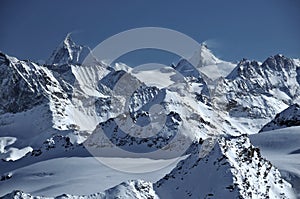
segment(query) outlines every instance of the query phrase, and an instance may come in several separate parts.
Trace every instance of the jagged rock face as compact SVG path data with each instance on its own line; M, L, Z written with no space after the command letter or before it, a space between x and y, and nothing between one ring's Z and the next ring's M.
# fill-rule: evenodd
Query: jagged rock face
M178 132L178 126L181 125L182 120L178 113L171 112L167 115L167 119L165 124L163 128L153 136L147 137L146 138L138 137L137 138L138 134L146 133L148 132L141 132L139 131L135 132L131 132L130 131L131 135L126 132L116 123L114 119L110 119L104 123L100 123L96 129L93 134L87 141L86 145L92 146L97 145L97 147L104 147L109 143L107 142L99 141L99 139L93 136L99 135L99 138L104 133L109 140L112 145L120 148L127 151L135 153L148 153L162 148L168 145L171 140L175 137ZM148 120L148 112L143 112L139 115L137 115L139 125L149 122L144 120ZM150 129L149 128L142 130L146 131ZM136 134L136 136L132 135ZM103 143L103 145L100 144Z
M182 161L168 174L162 179L157 182L154 187L158 195L163 198L250 198L293 198L293 191L291 186L281 178L279 171L268 161L261 157L259 149L252 146L247 136L221 138L209 155L203 158L199 158L199 151L200 147L196 148L188 158Z
M212 100L217 108L228 111L231 116L238 117L263 118L271 118L276 114L294 102L298 102L299 100L300 87L297 78L299 78L299 67L292 60L280 55L276 55L276 56L268 58L262 65L255 61L242 60L234 70L227 77L220 80L213 92Z
M138 180L136 181L130 181L122 183L121 184L106 191L105 190L106 197L112 196L110 197L115 198L120 198L118 197L124 198L128 197L129 198L150 199L157 199L159 198L153 189L153 187L152 183L141 181L143 180ZM119 191L120 188L120 190L124 189L125 187L125 193L121 191Z
M10 112L12 113L21 112L29 109L46 101L46 99L43 95L41 85L45 85L46 86L49 81L49 77L33 63L22 61L9 57L5 56L4 54L0 54L1 59L0 64L0 91L1 89L0 98L0 113Z
M200 147L192 153L188 158L179 162L177 166L168 174L156 183L155 182L154 188L158 195L162 198L232 198L236 198L239 196L238 191L236 187L233 183L233 179L231 173L227 171L230 169L230 165L222 155L221 149L219 147L215 147L208 156L202 159L199 158L199 154Z
M64 90L57 79L53 75L52 71L45 67L41 66L29 61L20 61L15 58L10 57L6 56L0 67L1 85L1 90L0 99L1 102L0 113L14 113L26 111L36 107L37 106L43 104L48 104L48 108L53 117L53 118L62 117L66 116L65 111L66 105L70 103L68 97L68 91ZM4 63L9 63L8 65Z
M281 176L280 172L270 162L262 157L259 149L254 147L250 142L248 136L241 136L234 138L234 137L227 140L224 138L220 141L220 145L222 149L223 154L227 157L229 162L231 166L231 171L234 177L234 182L237 186L239 190L240 195L244 198L266 198L270 197L279 198L293 198L293 190L290 184L285 181Z
M286 109L280 113L277 114L273 120L265 125L260 131L261 132L267 131L284 128L287 127L296 126L300 126L300 105L296 104L294 104Z
M90 49L87 47L75 44L72 40L70 34L68 34L66 38L64 40L53 53L50 58L46 61L46 65L48 65L52 66L52 69L61 70L67 70L71 63L75 65L78 64L82 64L82 63L86 57L90 52ZM58 66L60 67L55 67Z
M27 156L39 156L43 154L43 153L47 151L56 149L57 148L62 148L66 151L74 149L77 146L72 143L71 144L70 138L65 136L60 135L56 135L52 137L47 139L39 149L36 149L32 151L33 152L27 154Z
M65 56L69 57L71 61L60 65L57 62L50 65L41 66L31 61L21 61L15 58L0 54L0 88L2 92L0 94L0 114L21 112L30 110L39 105L48 105L49 113L53 117L47 123L52 124L54 129L63 130L73 129L72 126L82 127L77 122L83 118L76 118L78 114L76 112L78 103L75 107L72 103L74 97L74 104L85 99L86 90L82 90L80 86L89 85L93 89L92 92L97 89L98 80L102 78L107 72L106 66L101 63L95 62L94 66L80 66L71 64L79 64L72 61L75 55L66 54ZM71 41L69 34L63 43L64 44L57 49L60 53L68 45L68 50L73 52L82 48ZM95 122L101 121L102 117L98 117L94 110L96 105L92 104L93 108L87 107L84 111L78 110L83 115L93 115ZM96 101L102 97L100 91L96 91L100 94L92 101ZM79 101L77 98L79 96L73 93L80 92ZM107 120L106 115L103 120ZM90 128L94 129L95 125ZM77 53L83 53L81 51Z

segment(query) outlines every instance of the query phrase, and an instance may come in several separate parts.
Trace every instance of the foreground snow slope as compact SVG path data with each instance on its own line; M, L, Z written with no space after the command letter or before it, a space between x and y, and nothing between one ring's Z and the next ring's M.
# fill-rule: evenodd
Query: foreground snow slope
M38 197L25 193L21 191L15 191L11 193L4 196L3 199L12 199L10 198L19 199L69 199L111 199L115 198L134 199L157 199L159 198L155 193L153 190L152 184L147 182L142 181L138 180L140 181L130 181L122 183L114 187L109 189L104 192L97 193L89 195L76 196L76 195L63 194L56 197L50 197L38 196Z
M124 198L197 198L289 198L295 199L292 186L283 180L278 170L268 161L262 158L258 148L253 147L246 136L220 138L214 148L206 157L202 157L200 148L206 146L196 143L190 148L191 155L177 164L177 165L171 172L154 184L141 181L131 181L124 183L118 185L101 193L91 195L87 194L80 196L63 194L65 195L57 197L72 198L115 198L119 197ZM90 190L92 185L95 189L102 187L97 184L98 173L96 169L90 161L87 162L88 166L86 170L80 171L79 175L66 177L74 172L74 163L82 169L82 160L79 164L76 158L55 160L43 162L17 170L13 173L11 179L7 180L6 186L18 184L17 178L22 181L22 176L28 179L28 190L32 186L38 188L38 183L42 181L45 185L49 183L44 189L40 187L37 191L30 192L34 195L39 195L43 192L46 193L51 190L57 193L59 189L64 193L78 186L79 190L86 188ZM8 194L3 198L29 198L33 196L19 191L15 191ZM100 180L109 184L109 180L114 181L116 173L112 173L108 170L104 170L105 174ZM65 170L57 169L58 165L59 160ZM47 172L43 172L43 167L50 167ZM24 183L20 182L19 186L24 189ZM94 181L89 175L95 177ZM150 172L148 177L153 176ZM65 179L62 179L62 172Z
M157 181L173 169L175 163L157 171L146 173L139 173L135 174L122 172L111 168L99 162L93 157L71 157L67 158L57 158L43 161L10 171L5 174L11 178L4 180L4 175L2 176L3 180L0 183L0 197L14 190L21 190L36 196L36 195L47 196L53 196L66 193L66 194L79 195L87 195L98 192L102 192L110 188L130 179L135 180L142 179L153 183ZM110 161L114 161L120 167L128 168L129 167L135 168L135 164L132 164L136 159L120 158L110 158ZM158 160L144 159L144 167L148 167L155 166L162 163L164 160Z
M262 155L272 162L281 172L284 178L288 181L293 184L298 194L298 197L300 197L300 136L300 127L290 127L286 128L283 128L260 133L259 134L251 135L250 138L254 146L259 147L261 150Z
M220 138L214 148L207 157L199 158L199 149L196 148L188 158L182 161L167 175L155 184L155 189L158 195L164 198L250 198L295 198L293 190L290 184L283 180L278 170L268 161L261 156L259 149L252 146L247 136Z

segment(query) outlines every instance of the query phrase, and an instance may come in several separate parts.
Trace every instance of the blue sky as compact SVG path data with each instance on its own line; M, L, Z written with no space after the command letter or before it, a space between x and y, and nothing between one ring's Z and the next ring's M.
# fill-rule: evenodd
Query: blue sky
M256 0L248 1L238 0L218 1L214 0L196 1L160 1L156 0L150 1L143 0L119 1L114 0L104 1L91 0L87 1L79 0L29 0L25 1L7 0L2 0L0 10L1 23L0 34L0 51L24 59L47 59L55 48L64 38L68 32L74 32L72 36L77 43L85 44L93 48L100 42L113 35L131 28L153 26L173 29L181 32L200 42L206 41L215 54L223 59L231 61L237 61L243 58L256 59L261 61L265 60L268 56L280 53L290 57L300 57L300 3L296 0ZM157 56L155 52L152 57Z

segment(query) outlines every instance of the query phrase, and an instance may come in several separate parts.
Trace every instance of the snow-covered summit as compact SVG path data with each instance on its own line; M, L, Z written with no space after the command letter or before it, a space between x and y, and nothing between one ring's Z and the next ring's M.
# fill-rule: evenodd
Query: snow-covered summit
M194 55L190 58L190 62L193 64L196 64L196 67L203 67L209 65L216 65L216 64L221 62L221 60L216 57L207 46L206 44L202 43L199 49L195 51Z
M299 103L300 99L300 83L299 79L300 73L299 66L295 65L292 59L290 59L281 55L276 55L268 58L261 64L256 61L251 61L243 59L237 66L226 78L220 79L212 92L213 93L212 100L217 108L227 111L231 116L240 120L240 118L252 118L248 122L248 127L251 126L255 127L254 132L258 132L264 124L272 119L275 115L294 103Z
M208 77L213 80L215 80L219 78L220 77L224 77L228 75L233 69L235 66L235 64L217 58L207 46L207 45L203 43L198 50L196 50L194 54L188 61L196 68L202 73L203 73Z
M243 135L236 137L220 138L209 155L203 158L199 158L199 151L200 147L192 152L192 153L187 159L183 160L168 174L156 183L154 187L157 194L162 198L246 198L290 198L294 198L293 190L290 184L283 180L278 170L268 161L261 156L259 149L252 146L248 137Z
M82 63L86 57L90 52L91 51L89 47L78 45L73 41L71 37L71 33L68 33L64 40L61 43L46 62L46 65L59 65L59 66L67 64L74 64L74 65L78 64L82 64Z
M244 78L256 77L254 76L257 75L253 72L256 71L253 69L259 67L259 63L256 61L251 61L247 59L243 58L234 69L226 78L229 79L234 79L239 76L239 77Z

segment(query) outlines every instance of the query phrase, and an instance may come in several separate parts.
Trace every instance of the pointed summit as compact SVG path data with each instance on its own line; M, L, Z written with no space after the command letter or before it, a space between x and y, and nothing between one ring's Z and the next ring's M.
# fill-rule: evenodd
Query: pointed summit
M276 71L282 71L283 69L288 71L293 69L297 66L294 65L294 61L291 59L286 57L281 54L276 54L275 56L271 56L266 59L267 60L263 62L262 67L264 67L272 69Z
M72 64L76 65L77 64L81 64L85 58L90 52L90 48L81 45L77 45L71 38L71 33L68 33L64 40L63 41L52 54L48 60L46 61L46 65L60 65L58 66Z
M202 67L210 65L215 65L221 61L212 53L210 49L208 49L207 45L204 43L202 43L200 47L200 49L198 49L190 59L190 62L197 67Z
M161 198L174 198L172 199L183 198L242 198L246 199L255 198L268 198L268 196L273 196L273 198L293 198L293 191L291 185L283 179L278 170L267 160L262 157L259 149L254 147L247 136L239 136L235 137L226 137L219 139L207 156L200 158L198 153L201 153L201 147L198 145L189 157L179 162L175 168L170 173L154 184L154 189Z
M258 75L255 73L260 72L260 63L254 60L252 60L252 61L245 58L243 58L232 71L229 75L228 73L227 79L228 79L232 80L238 77L246 78L246 79L251 77L255 77Z
M222 60L216 57L207 46L205 43L202 43L199 48L200 49L197 49L193 55L188 61L194 66L202 73L212 80L215 80L221 77L225 77L232 71L235 66L235 64L225 61Z

